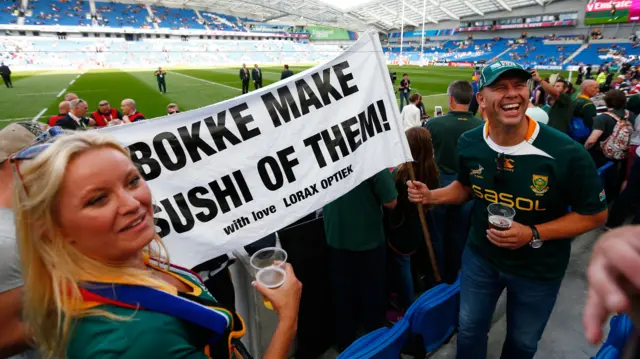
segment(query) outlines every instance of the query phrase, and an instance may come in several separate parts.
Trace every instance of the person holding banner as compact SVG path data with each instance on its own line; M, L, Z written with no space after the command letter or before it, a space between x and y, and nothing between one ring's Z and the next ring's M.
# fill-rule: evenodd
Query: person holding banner
M239 340L245 331L243 320L233 311L218 304L195 273L170 263L167 251L155 228L151 193L147 184L130 158L129 152L114 138L95 132L59 134L55 127L44 137L49 141L37 143L11 156L10 160L19 181L15 187L18 242L25 281L24 319L34 331L34 339L46 355L61 358L230 358L239 359L247 357ZM285 283L277 289L268 289L255 282L256 289L272 303L280 319L271 343L263 357L269 359L285 359L296 332L301 286L288 263Z
M488 121L484 126L465 133L458 143L458 179L445 188L432 190L422 182L407 182L410 201L427 205L463 203L471 196L474 201L469 234L462 261L459 325L457 344L457 359L487 358L487 338L496 304L503 291L507 289L507 335L502 351L502 358L530 359L534 357L540 339L553 308L568 264L572 238L603 225L607 218L606 196L594 164L586 150L578 143L550 127L540 125L525 114L529 103L529 90L526 84L532 75L521 66L511 61L499 61L483 69L477 99ZM490 228L488 206L497 203L502 204L504 220Z
M410 178L409 164L402 164L394 169L392 173L394 177L396 188L399 194L396 207L390 211L388 218L388 244L393 253L391 266L394 270L392 274L392 283L398 283L399 289L398 293L400 307L403 311L409 308L415 298L414 282L412 272L411 257L420 248L426 246L418 213L418 207L412 203L408 201L406 183ZM422 127L412 127L405 131L414 162L413 166L417 179L431 188L439 188L439 172L435 161L433 145L429 131ZM437 263L441 273L444 268L443 242L436 230L436 224L432 215L427 215L426 219L436 254Z

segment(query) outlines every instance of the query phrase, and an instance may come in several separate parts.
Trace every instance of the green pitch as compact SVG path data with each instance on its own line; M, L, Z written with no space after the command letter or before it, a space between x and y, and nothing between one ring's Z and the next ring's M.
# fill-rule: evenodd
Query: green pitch
M166 114L166 106L170 103L178 103L182 112L212 104L241 95L241 85L238 74L239 68L191 69L175 69L167 68L167 94L162 94L158 89L156 80L153 75L154 69L143 70L94 70L81 74L74 72L29 72L15 73L12 77L14 88L9 90L0 83L0 129L13 121L30 121L40 115L37 120L47 122L49 117L56 114L58 103L62 101L65 93L73 92L88 102L90 112L96 111L99 100L108 100L112 107L119 108L122 100L126 98L135 99L139 111L149 118L159 117ZM447 100L446 91L449 84L457 79L470 80L474 70L440 67L390 66L389 70L398 74L397 86L404 72L409 74L413 90L423 95L423 101L429 113L433 116L434 106L439 105L447 110ZM279 80L282 67L263 67L263 85L267 86ZM291 67L295 73L301 72L309 67Z
M585 15L585 19L584 22L586 25L591 24L622 23L626 23L629 22L629 11L627 8L622 10L618 10L612 15L610 11L587 12Z

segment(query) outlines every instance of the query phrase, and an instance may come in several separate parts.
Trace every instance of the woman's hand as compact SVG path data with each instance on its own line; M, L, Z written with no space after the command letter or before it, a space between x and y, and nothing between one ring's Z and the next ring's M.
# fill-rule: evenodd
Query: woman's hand
M287 263L285 268L286 274L286 278L284 282L280 287L271 289L264 286L257 281L252 283L256 288L266 299L270 301L274 309L278 314L280 321L290 321L293 323L297 323L298 314L302 288L302 284L296 277L291 265Z
M583 316L583 324L588 342L596 343L602 338L602 325L610 313L619 313L639 310L639 308L632 308L632 298L640 292L640 226L627 226L608 232L599 239L594 248L587 274L589 286L587 300Z

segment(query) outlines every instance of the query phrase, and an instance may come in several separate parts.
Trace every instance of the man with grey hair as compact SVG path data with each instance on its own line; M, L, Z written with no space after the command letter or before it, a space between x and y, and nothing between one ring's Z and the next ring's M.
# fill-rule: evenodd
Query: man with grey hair
M15 218L12 207L13 203L14 173L8 157L30 145L38 135L42 133L43 124L35 122L27 123L12 123L0 131L0 183L3 183L0 187L0 323L0 358L20 359L37 358L37 352L30 348L33 344L31 333L25 322L22 321L23 299L23 287L24 283L21 271L16 239Z
M128 123L136 122L138 121L145 120L145 116L141 113L137 111L135 101L131 99L124 99L121 104L123 116L123 122Z
M474 96L474 90L472 84L467 81L454 81L447 89L449 111L446 115L434 118L426 122L425 126L431 134L435 157L440 173L440 184L443 188L458 179L458 141L463 133L483 125L484 121L474 116L469 110L469 106ZM434 209L433 214L437 219L438 227L434 229L441 235L437 238L448 238L442 244L444 251L444 272L443 277L446 282L454 282L460 267L462 253L466 240L471 206L471 201L461 205L447 205L439 206Z
M87 119L86 116L88 110L88 106L87 102L81 99L76 99L69 102L70 107L70 111L62 118L56 121L55 125L70 130L78 130L85 129L90 126L95 126L95 120L91 119Z
M176 114L180 112L179 109L178 105L174 103L170 103L167 107L167 113L168 115L172 115Z

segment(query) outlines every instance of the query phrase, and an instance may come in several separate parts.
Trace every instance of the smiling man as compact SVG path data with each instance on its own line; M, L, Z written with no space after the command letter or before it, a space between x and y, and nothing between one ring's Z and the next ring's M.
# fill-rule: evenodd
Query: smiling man
M605 195L593 162L582 146L561 133L526 116L529 100L527 80L532 76L518 64L508 61L500 61L482 69L477 100L488 121L484 126L464 133L458 143L458 180L446 187L431 191L421 182L409 182L409 200L429 205L462 203L470 197L475 201L471 219L471 226L462 260L461 286L460 327L457 343L457 359L487 358L487 337L497 301L503 291L507 289L507 334L501 359L532 359L537 351L537 346L553 308L569 260L572 238L603 225L607 217ZM516 213L512 226L504 231L489 228L487 206L498 202L514 208Z

